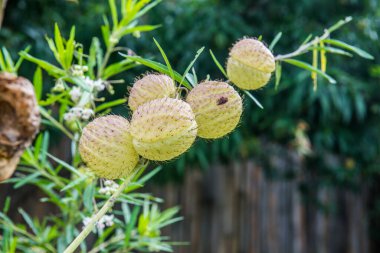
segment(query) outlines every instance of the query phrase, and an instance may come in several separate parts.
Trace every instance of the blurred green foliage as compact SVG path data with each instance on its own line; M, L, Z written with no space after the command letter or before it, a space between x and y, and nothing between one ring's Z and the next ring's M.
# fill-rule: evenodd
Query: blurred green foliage
M183 72L199 48L206 46L211 49L219 60L225 61L232 43L243 36L262 37L268 45L279 31L284 34L274 49L275 54L290 53L310 34L317 35L323 33L323 29L347 16L352 16L355 20L336 33L337 38L364 49L374 55L375 60L370 61L356 57L352 58L329 55L327 65L328 70L338 82L335 86L320 79L317 92L313 92L312 81L308 72L301 71L288 65L283 65L283 78L278 89L274 89L274 80L265 88L258 91L254 94L264 106L264 110L259 109L252 101L246 99L244 117L241 127L228 137L211 143L199 140L188 153L172 163L165 171L163 178L181 178L184 173L185 165L199 166L206 169L210 163L252 157L265 157L265 153L260 152L262 138L288 145L294 141L295 133L300 122L305 122L308 126L307 135L311 142L313 153L308 159L311 168L316 168L315 174L321 184L357 187L365 180L373 185L379 177L380 101L379 85L380 81L380 46L379 42L380 20L380 2L376 0L302 0L298 1L288 0L166 0L150 13L143 23L162 24L162 28L147 34L142 34L139 40L124 39L122 43L141 55L161 60L160 55L153 42L152 37L156 38L165 50L175 69ZM0 32L0 42L15 53L28 45L32 45L32 54L46 59L54 57L49 54L45 41L45 34L52 35L54 22L58 23L66 35L71 25L77 25L78 41L87 46L91 43L90 34L100 36L99 26L102 22L102 13L108 12L106 1L81 0L79 4L62 1L40 0L15 0L9 2L6 12L4 27ZM208 72L212 78L223 78L208 54L204 52L195 66L200 79L205 79ZM323 158L326 153L339 155L343 162L338 165L330 166ZM20 73L30 77L34 69L25 64ZM117 93L121 98L127 91L127 86L120 86ZM125 76L128 84L133 81L134 75ZM143 73L147 68L141 67L134 74ZM126 108L122 107L118 112L128 114Z
M323 28L350 14L355 20L338 32L338 37L369 52L375 56L375 61L369 61L357 57L353 58L334 56L328 58L328 70L338 81L337 85L328 84L322 80L317 91L313 92L309 74L287 65L283 65L283 78L278 90L274 89L274 80L269 86L255 93L266 109L262 111L247 99L243 122L239 130L228 137L211 144L199 140L193 149L174 163L179 175L183 173L185 164L197 162L205 169L210 162L226 159L256 156L261 144L256 138L262 136L287 144L294 139L294 133L300 120L306 122L309 126L308 132L316 158L327 152L339 154L355 161L354 172L341 167L342 171L333 168L327 169L323 174L327 179L344 183L354 180L358 174L367 175L378 171L373 168L379 153L379 131L380 95L377 91L380 79L380 47L378 40L380 25L380 3L375 0L303 1L279 0L273 1L261 0L257 1L203 0L165 0L147 17L145 23L162 24L162 28L150 33L142 35L139 40L130 40L126 39L122 42L140 55L160 59L159 52L155 47L151 37L155 37L163 46L176 69L182 72L193 58L196 51L204 45L213 50L219 60L224 61L233 42L244 36L262 37L268 45L278 32L282 32L283 36L274 50L275 54L291 52L310 34L316 35L323 32ZM14 53L28 45L32 45L32 54L45 58L53 57L46 46L45 35L53 33L53 23L57 22L67 35L72 24L77 26L78 41L87 46L91 43L91 35L100 35L98 28L102 21L102 13L108 12L107 3L83 0L78 4L61 1L37 0L18 0L9 2L6 12L4 27L0 33L0 40ZM224 78L205 52L196 65L200 79L205 79L208 72L212 78ZM27 76L34 70L26 65L20 72ZM127 89L119 86L118 95L123 96ZM127 83L132 83L133 75L127 77ZM147 70L141 66L137 74ZM315 163L322 162L323 159L313 159ZM172 177L174 171L167 170ZM121 112L126 113L124 107Z

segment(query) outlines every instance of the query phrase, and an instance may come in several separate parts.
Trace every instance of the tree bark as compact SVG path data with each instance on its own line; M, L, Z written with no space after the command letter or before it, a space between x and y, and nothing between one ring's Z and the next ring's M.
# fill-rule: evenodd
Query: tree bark
M1 29L4 16L6 4L7 4L7 0L0 0L0 29Z

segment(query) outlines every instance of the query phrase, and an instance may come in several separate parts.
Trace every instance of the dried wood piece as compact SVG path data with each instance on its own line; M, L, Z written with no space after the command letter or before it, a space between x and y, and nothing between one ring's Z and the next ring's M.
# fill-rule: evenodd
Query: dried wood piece
M37 133L39 129L40 121L41 121L33 86L27 79L7 73L0 73L0 182L10 177L16 167L23 150L29 146Z

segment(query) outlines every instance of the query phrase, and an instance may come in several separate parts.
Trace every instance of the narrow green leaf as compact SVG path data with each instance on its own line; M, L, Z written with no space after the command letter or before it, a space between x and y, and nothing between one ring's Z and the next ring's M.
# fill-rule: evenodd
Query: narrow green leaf
M355 53L361 57L366 59L373 60L374 58L374 57L365 51L361 49L338 40L332 39L327 39L323 41L329 44L334 45L341 48L351 51Z
M327 46L324 46L323 48L319 46L315 46L317 47L311 47L310 50L315 50L313 49L321 50L323 49L324 50L328 53L343 55L345 56L352 57L353 55L349 53L348 52L341 49Z
M46 165L46 159L48 151L49 146L49 142L50 136L48 131L45 131L43 136L43 140L42 145L40 157L40 164L45 165Z
M244 93L248 95L247 96L251 99L252 99L252 100L260 109L264 109L264 108L260 102L249 92L247 90L243 90Z
M329 33L331 33L335 31L336 30L337 30L344 25L352 21L353 20L351 16L349 16L344 19L340 20L332 26L331 27L327 29Z
M41 134L40 133L37 137L33 146L34 148L34 154L35 160L39 160L39 157L42 146L43 135Z
M75 32L76 30L74 25L71 29L69 39L66 44L65 59L66 70L67 70L71 67L74 56L75 50Z
M134 19L137 19L145 14L150 10L156 6L161 2L163 1L161 0L157 0L147 5L140 11L135 15Z
M28 175L29 176L24 177L17 182L13 187L15 189L17 189L25 185L25 184L29 184L35 180L33 179L35 179L41 176L41 172L39 171L37 171L33 173Z
M281 80L282 70L282 66L280 62L278 61L276 61L275 78L276 76L275 85L275 89L277 90Z
M17 73L21 65L24 60L24 59L23 57L19 57L19 58L15 65L15 72ZM30 51L31 47L32 46L27 46L23 51L28 53Z
M114 76L122 72L132 68L136 66L136 64L132 61L128 59L124 59L126 60L120 61L110 65L104 70L102 78L106 80L113 76Z
M46 37L46 40L50 49L53 53L56 60L60 65L61 63L61 61L60 56L53 39Z
M102 28L101 29L104 42L106 44L107 48L110 46L110 27L108 25L104 25L100 27Z
M75 168L64 161L48 153L47 152L47 156L53 160L67 169L73 173L79 176L82 176L82 174Z
M3 209L3 213L6 214L9 210L11 202L11 197L9 196L7 196L5 201Z
M120 33L120 37L133 33L138 32L146 32L154 30L162 26L160 25L146 25L142 26L137 26L132 28L128 28L122 29Z
M133 229L136 225L137 221L137 218L141 208L139 206L135 206L132 212L132 214L128 224L126 227L125 234L124 244L127 245L129 245L130 240L131 236L131 233Z
M15 66L10 54L6 48L4 46L2 49L5 60L6 65L9 72L16 74L15 71Z
M85 189L83 195L83 203L85 207L89 212L93 212L94 207L93 204L93 200L95 193L95 186L94 182L91 182Z
M30 216L22 209L20 207L18 210L19 212L23 217L25 221L32 230L35 235L38 235L38 231Z
M94 79L95 77L94 68L96 65L96 52L97 48L96 47L95 40L97 40L98 39L94 37L92 40L91 45L89 50L89 54L87 62L88 70L89 68L88 73L91 79Z
M270 50L274 50L273 49L278 42L281 38L282 36L282 32L279 32L275 37L271 43L269 47Z
M57 23L55 23L54 35L55 37L55 43L59 57L61 61L64 59L65 51L63 41L60 30ZM64 62L60 62L63 63L64 66Z
M47 62L34 57L25 52L20 52L20 56L25 58L27 60L36 64L40 67L46 71L51 75L58 78L66 75L65 71Z
M157 41L156 39L153 39L156 45L161 53L162 57L163 57L165 62L170 75L172 79L174 79L174 75L173 70L167 57L164 51Z
M96 107L95 112L100 112L109 108L110 108L123 104L127 102L127 99L123 98L122 99L118 99L113 101L104 103Z
M194 68L192 68L192 75L194 83L195 84L199 83L198 82L198 78Z
M5 61L2 51L0 49L0 69L3 71L7 71L7 67Z
M162 228L178 222L183 220L183 217L175 217L177 218L170 219L161 223L160 222L158 226L156 227L161 228Z
M109 5L111 10L111 14L113 23L114 30L118 25L118 16L115 0L109 0Z
M43 86L43 82L42 71L40 67L37 67L37 68L34 74L33 81L34 88L37 100L38 101L40 101L42 96Z
M185 78L188 73L195 63L198 58L202 53L203 52L205 47L203 47L199 49L196 54L194 58L190 64L189 64L184 73L182 77L182 79L179 85L181 85Z
M305 69L309 71L314 72L320 75L326 79L331 83L335 84L336 82L336 80L332 78L332 77L325 73L324 73L320 70L307 63L298 60L292 59L284 59L283 61L298 67L301 68Z
M147 174L143 177L138 180L138 183L142 185L157 174L159 172L163 169L161 168L163 167L159 166Z
M211 50L209 51L213 60L217 66L226 78L228 78L227 74L225 70L215 56Z
M312 38L313 37L312 34L309 34L306 38L301 45L304 45L308 43Z
M101 71L102 66L103 62L103 58L104 54L101 45L100 47L100 42L97 38L95 41L97 45L96 48L97 46L97 51L96 56L98 69L97 70L98 75Z
M142 58L138 56L130 56L122 54L120 54L127 58L134 61L144 65L161 73L163 73L169 75L170 75L170 71L169 71L168 67L160 63L150 60ZM182 74L181 76L178 72L173 71L174 73L174 80L178 81L176 82L181 82L182 78ZM183 83L184 86L189 89L192 89L192 87L190 83L186 80L184 80Z

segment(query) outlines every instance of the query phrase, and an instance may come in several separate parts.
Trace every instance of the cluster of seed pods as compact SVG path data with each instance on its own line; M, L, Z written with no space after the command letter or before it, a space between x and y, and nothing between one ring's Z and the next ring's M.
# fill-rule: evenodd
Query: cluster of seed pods
M167 161L179 156L190 148L198 136L207 139L214 139L222 137L233 131L239 123L243 109L242 99L239 94L228 82L218 81L203 81L190 90L185 98L181 98L175 83L169 76L161 74L148 74L135 82L129 94L128 105L133 113L130 121L118 116L104 116L96 119L84 128L80 142L79 149L83 160L96 175L109 179L113 179L128 176L135 168L140 156L146 159L156 161ZM231 82L241 89L251 90L261 88L269 81L275 65L273 55L260 41L253 39L243 39L235 44L231 50L227 65L227 73Z

